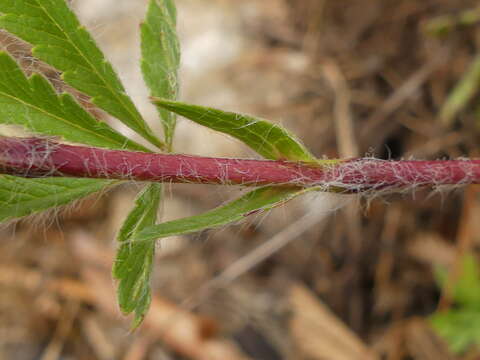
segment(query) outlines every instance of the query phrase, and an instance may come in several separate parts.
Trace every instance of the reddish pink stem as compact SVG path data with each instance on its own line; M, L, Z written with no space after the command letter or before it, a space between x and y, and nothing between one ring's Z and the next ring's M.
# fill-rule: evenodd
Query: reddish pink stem
M159 154L105 149L62 144L45 138L16 138L0 137L0 173L28 177L62 176L109 179L168 182L223 184L234 184L252 186L260 185L317 186L331 187L348 191L362 191L419 186L454 185L480 183L480 160L397 161L389 161L366 158L340 161L336 163L322 163L313 165L309 163L279 161L216 158L171 154Z

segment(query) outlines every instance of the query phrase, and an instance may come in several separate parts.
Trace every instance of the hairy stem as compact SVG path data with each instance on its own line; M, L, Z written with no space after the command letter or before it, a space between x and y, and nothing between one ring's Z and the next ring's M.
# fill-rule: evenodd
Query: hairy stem
M157 154L68 145L46 138L22 138L0 137L0 173L28 177L60 176L145 181L242 185L248 186L267 185L302 186L322 186L326 189L340 189L351 192L392 189L417 186L456 185L480 183L480 160L395 161L389 161L367 158L320 162L316 164L282 161L214 158L173 154Z

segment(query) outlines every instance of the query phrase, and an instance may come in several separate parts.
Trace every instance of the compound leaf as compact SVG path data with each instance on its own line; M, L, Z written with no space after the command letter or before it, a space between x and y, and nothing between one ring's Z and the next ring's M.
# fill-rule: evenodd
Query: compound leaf
M221 110L162 99L153 98L153 102L157 105L165 109L187 118L199 124L220 132L233 136L243 142L255 151L266 158L270 159L300 161L316 162L315 157L291 134L287 130L276 124L254 117Z
M64 0L0 0L0 27L15 35L34 46L32 51L35 56L63 72L62 77L67 84L92 97L91 101L99 107L118 119L156 146L162 147L163 143L155 136L142 117L129 97L110 63L106 59L91 36L79 22Z
M141 44L142 56L141 65L144 78L150 90L152 96L173 100L177 98L178 90L178 70L180 59L180 50L178 38L176 32L176 10L173 0L151 0L147 12L145 20L141 27ZM176 120L176 115L157 106L162 122L165 135L165 142L171 147Z
M150 184L140 193L135 202L135 206L126 219L118 235L118 239L120 246L117 252L116 260L112 271L115 278L120 280L118 287L117 294L120 307L123 313L128 314L135 312L135 316L133 327L136 328L142 321L149 307L151 301L150 278L152 272L155 248L155 240L138 242L135 236L145 228L154 225L156 221L157 215L162 189L161 184Z

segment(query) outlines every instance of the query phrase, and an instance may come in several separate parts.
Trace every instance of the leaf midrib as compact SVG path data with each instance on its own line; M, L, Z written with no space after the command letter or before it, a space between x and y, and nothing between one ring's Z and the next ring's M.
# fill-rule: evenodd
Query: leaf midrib
M84 128L77 125L76 123L68 121L68 120L45 110L37 106L30 103L26 102L20 98L18 98L7 93L0 91L0 94L5 97L9 98L13 100L21 103L25 106L31 108L40 112L46 115L57 119L61 122L68 124L84 132L86 132L102 139L106 139L111 143L112 139L106 136L104 136L94 131L89 128ZM120 143L116 142L120 147L126 143ZM57 99L60 101L62 99Z
M275 146L278 142L274 141L270 141L267 136L263 136L263 132L260 134L251 129L251 125L255 125L259 126L263 128L262 130L266 129L265 133L270 133L276 129L283 133L282 134L291 138L291 135L282 130L278 125L261 122L261 120L256 120L252 123L245 124L238 128L244 129L249 134L238 133L234 131L230 131L229 134L238 138L243 141L256 143L263 148L267 144L270 148L269 152L273 159L278 159L277 153L279 149ZM231 130L228 126L230 124L234 124L236 121L224 119L217 115L213 115L212 117L217 124L226 123L225 127L219 126L217 125L219 129ZM249 117L245 116L241 117L246 121L248 121ZM258 139L261 141L256 141L252 139ZM197 112L198 115L202 115L201 114ZM238 130L235 127L234 130Z
M75 194L82 193L87 190L88 190L88 186L83 187L74 189L70 188L70 189L66 194L65 191L60 191L56 194L53 195L57 197L55 200L58 200L58 197L63 198L67 197L68 196L72 196L72 194ZM48 196L40 197L32 196L33 198L29 200L17 202L15 205L7 207L8 208L13 208L21 206L26 206L42 200L46 198L51 199L52 197L52 193ZM111 184L107 184L104 186L108 186ZM8 209L3 209L5 210L0 211L1 212ZM104 180L100 180L98 181L102 181Z

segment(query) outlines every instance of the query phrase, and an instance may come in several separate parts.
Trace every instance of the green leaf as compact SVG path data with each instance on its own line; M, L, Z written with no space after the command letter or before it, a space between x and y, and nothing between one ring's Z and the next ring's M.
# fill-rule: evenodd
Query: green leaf
M462 260L462 271L454 287L454 300L460 305L480 310L480 271L478 262L472 254L466 254Z
M0 52L0 123L21 125L34 132L51 136L60 136L69 141L74 142L88 144L93 146L111 148L128 148L134 150L146 150L141 146L128 139L111 128L106 124L95 119L75 101L71 95L67 94L58 95L48 81L38 73L27 78L16 62L6 52Z
M136 205L127 218L120 231L118 239L121 243L113 270L114 277L120 280L118 288L118 299L121 310L126 314L135 313L133 328L139 327L150 305L151 299L151 292L149 283L153 267L155 240L141 242L135 241L135 235L145 227L155 224L161 193L161 186L157 184L151 184L139 196L136 201ZM173 1L167 0L151 0L145 21L141 27L142 63L142 69L145 80L151 91L151 95L165 97L171 99L176 99L178 92L178 83L177 74L180 57L179 45L175 30L176 22L176 10ZM159 113L163 125L167 147L171 149L176 119L175 115L159 108Z
M144 120L127 94L117 75L96 44L91 36L79 22L75 15L69 8L64 0L0 0L0 13L4 14L0 19L0 27L8 31L34 46L33 55L63 72L62 78L67 84L92 97L91 101L99 107L118 119L156 146L163 147L162 143L153 133Z
M36 133L52 136L60 136L68 141L87 144L99 147L138 150L146 149L118 133L106 124L95 119L75 101L71 95L67 94L58 95L50 83L39 74L34 74L28 79L16 62L6 52L0 52L0 123L20 125ZM63 205L90 194L101 190L115 182L90 179L56 178L29 179L11 176L0 176L0 200L3 204L0 213L0 221L15 219L51 208Z
M12 220L54 207L56 207L67 204L77 199L99 191L108 186L117 183L113 181L90 179L56 178L29 179L6 175L0 175L0 222Z
M240 221L250 214L257 213L261 211L265 211L284 203L308 191L315 190L314 188L286 187L269 186L258 188L231 202L199 215L166 222L156 225L146 227L135 235L134 240L140 243L144 242L148 243L157 239L171 236L191 233L203 230L209 228L213 228L225 225L229 223Z
M141 42L142 56L141 65L145 81L150 89L152 96L173 100L177 99L178 91L178 78L177 74L180 61L180 49L178 39L176 32L176 10L173 0L151 0L148 9L145 21L141 27ZM176 120L176 115L161 108L157 107L162 121L167 145L171 147Z
M475 257L471 254L466 254L461 260L461 271L452 288L453 299L456 303L456 307L445 311L438 311L431 316L430 320L433 327L448 343L451 350L455 353L463 353L472 345L480 345L480 267ZM435 275L438 283L443 287L448 286L449 276L445 268L436 268Z
M151 300L151 292L149 283L153 267L155 244L155 240L140 242L136 240L136 234L144 229L144 228L155 224L162 190L161 184L151 184L144 189L136 199L135 206L126 219L118 235L118 240L121 244L118 250L116 260L112 271L115 278L120 280L117 294L120 307L123 313L128 314L135 312L135 316L133 327L136 328L142 321L149 307Z
M429 20L425 23L424 28L427 34L443 38L454 30L460 27L466 27L474 25L480 21L480 8L476 6L476 8L464 10L456 14L450 14L437 16Z
M313 162L317 161L313 155L291 134L286 130L278 125L261 119L245 115L230 112L226 112L221 110L162 99L154 98L153 102L157 105L165 109L187 118L199 124L230 135L240 140L264 157L270 159L300 161Z
M468 102L474 97L480 87L480 55L477 55L463 75L458 83L451 92L440 110L440 120L446 125L450 125L453 121L455 117L460 111L466 107Z
M453 300L460 305L472 308L476 308L480 310L480 269L477 259L471 254L466 254L461 261L461 271L453 287ZM434 272L438 283L443 287L448 286L448 282L449 278L448 273L444 268L439 268Z
M451 351L456 354L460 354L465 352L473 345L480 346L480 311L467 308L462 308L458 309L453 309L443 312L438 312L429 318L432 326L440 336L444 338L447 342Z

